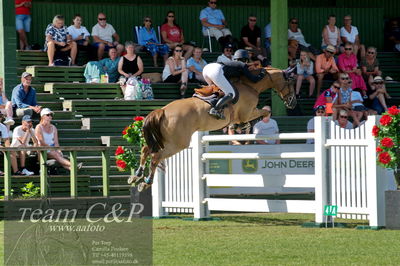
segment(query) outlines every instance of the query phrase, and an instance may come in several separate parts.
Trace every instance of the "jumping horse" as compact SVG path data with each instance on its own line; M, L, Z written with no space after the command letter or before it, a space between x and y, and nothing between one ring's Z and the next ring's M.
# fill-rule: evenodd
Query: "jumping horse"
M210 109L210 105L204 101L195 97L177 100L170 103L163 108L152 111L145 119L143 129L144 137L146 141L146 145L142 147L140 161L140 165L135 174L128 179L129 184L134 183L138 185L138 190L141 191L151 186L156 169L161 161L175 154L188 147L190 143L192 134L197 131L211 131L220 129L232 124L244 123L269 114L267 110L257 109L259 94L268 89L273 88L282 99L287 108L293 109L296 105L296 99L294 89L294 81L291 79L286 79L283 71L279 69L267 67L267 74L261 81L254 83L243 76L235 82L231 80L232 84L237 88L240 97L237 103L227 106L224 110L225 119L217 119L207 113ZM148 156L151 156L150 171L148 176L144 177L145 164Z

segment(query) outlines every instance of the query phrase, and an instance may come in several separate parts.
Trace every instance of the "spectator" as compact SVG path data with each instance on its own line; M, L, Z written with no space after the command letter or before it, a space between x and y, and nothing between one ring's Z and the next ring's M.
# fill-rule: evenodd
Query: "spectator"
M365 47L364 45L360 43L359 33L357 27L351 25L352 21L352 19L350 15L346 15L345 17L344 15L344 26L341 28L340 33L341 38L343 44L350 43L353 45L353 53L357 56L359 51L360 52L360 56L361 58L365 57Z
M120 56L124 50L124 46L119 43L120 38L116 31L111 24L106 22L107 19L105 13L99 13L97 16L98 23L92 27L93 46L97 48L97 57L100 61L103 57L104 51L108 51L111 47L116 48L118 57Z
M373 79L375 76L379 76L383 75L379 68L379 63L377 57L377 49L374 47L368 47L366 57L361 59L361 68L363 76L365 80L369 84L373 83Z
M78 14L76 14L73 19L72 21L72 25L67 28L68 32L71 36L73 41L77 42L77 47L78 51L85 51L90 55L89 58L91 58L91 47L89 44L89 40L90 34L86 28L86 27L81 25L82 23L82 17Z
M254 125L253 129L253 133L256 134L262 135L271 136L278 134L279 134L279 129L277 123L274 119L271 119L271 107L269 106L264 106L262 109L269 111L269 114L263 117L263 119ZM268 139L270 140L256 140L257 145L258 144L280 144L280 140L278 138L277 140L273 139Z
M1 122L3 118L3 116L0 112L0 147L8 147L10 146L9 133L10 132L8 128L2 123ZM4 176L4 172L0 170L0 176ZM2 142L4 143L2 146Z
M250 134L251 125L250 122L248 122L242 126L239 124L232 124L228 126L228 135L243 134ZM234 140L229 142L232 145L246 145L250 144L250 141L240 141Z
M233 45L229 43L224 47L223 54L219 56L218 55L217 62L220 63L227 63L232 62L233 58L232 51L233 53Z
M154 28L150 25L152 25L152 21L150 17L146 16L143 23L144 23L143 27L140 28L139 33L138 39L139 45L141 45L145 47L151 54L153 58L153 63L154 67L158 67L157 60L157 54L160 54L164 59L164 63L168 59L168 55L169 49L168 45L164 44L161 44L157 39L157 37Z
M241 30L241 48L249 47L259 53L261 53L261 30L256 24L257 20L256 16L252 15L251 14L248 18L248 24L244 26Z
M399 21L396 19L392 19L389 24L389 28L390 27L388 31L385 35L386 35L387 44L390 50L391 51L395 51L400 52L400 30Z
M265 48L268 56L271 52L271 38L272 34L271 27L271 23L270 23L266 25L264 30L265 34L265 41L264 39Z
M206 83L202 73L204 67L207 63L202 57L202 49L199 47L195 47L197 48L194 48L193 56L187 61L187 67L189 70L189 79L193 82L197 82Z
M313 63L308 56L307 52L303 51L301 51L300 56L300 60L297 64L297 74L296 93L296 97L300 99L300 90L302 83L304 79L308 80L309 84L309 97L311 97L313 93L315 86L315 80L313 76L314 63L313 65Z
M344 110L348 112L348 114L352 116L354 124L358 126L360 122L358 118L352 110L351 96L352 90L352 83L353 83L349 76L344 73L342 73L340 79L340 81L341 87L336 96L333 102L334 104L333 106L335 110L334 109L334 114L333 119L336 119L335 113L336 114L341 111L339 110Z
M292 67L293 65L296 66L297 62L296 63L297 53L299 50L299 45L298 41L293 39L289 39L288 42L288 58L290 61L289 65Z
M353 124L348 121L348 112L345 110L340 110L339 115L339 117L337 121L334 123L342 128L347 129L353 129Z
M341 72L347 73L350 77L353 82L353 87L355 88L359 88L363 90L363 95L365 95L367 90L366 85L361 75L361 70L357 68L358 65L357 58L353 52L353 45L350 43L346 43L345 46L345 53L339 55L338 60L338 66Z
M334 15L329 15L328 18L328 23L324 28L322 32L322 39L321 50L325 50L329 44L335 48L335 52L339 51L339 46L341 42L340 36L340 32L338 28L335 24L336 24L336 16Z
M164 21L163 25L161 27L161 31L162 41L167 44L170 49L173 50L178 44L182 45L184 52L184 56L186 60L190 58L193 52L194 48L192 45L186 44L185 45L185 40L182 28L176 23L174 11L168 11L167 16Z
M32 7L32 0L15 0L15 4L16 24L16 29L18 33L19 40L20 46L19 45L20 50L28 50L30 49L27 38L26 33L31 31L30 30L31 22L30 10Z
M118 68L118 64L121 58L117 56L117 52L116 48L111 47L108 52L109 58L105 58L99 61L99 63L103 71L108 75L110 83L114 83L118 81L119 75Z
M200 18L202 25L202 31L204 36L208 36L207 28L208 29L211 37L215 37L221 45L221 49L225 47L227 43L233 43L232 33L227 27L227 23L224 16L223 12L219 9L216 8L217 4L217 0L208 0L208 7L204 8L200 13Z
M45 47L45 51L46 49L49 61L49 66L54 66L54 57L59 57L59 54L65 54L69 53L71 60L71 65L75 65L75 63L77 52L77 46L76 42L72 41L72 38L68 31L66 26L64 24L64 17L61 15L56 15L53 19L52 24L48 25L45 32L46 38Z
M358 88L354 88L351 93L352 113L354 113L354 116L356 116L358 121L362 121L363 117L366 119L367 119L368 113L368 108L365 107L363 103L364 101L363 97L361 95L361 90ZM354 125L352 126L356 126L358 125Z
M315 69L317 76L317 95L319 95L323 80L326 75L331 75L332 79L336 80L337 79L339 70L337 66L333 56L335 53L336 49L332 45L328 45L323 51L323 54L318 55L316 58L316 65Z
M38 141L39 146L59 147L58 134L57 128L51 124L52 118L54 114L49 108L45 108L41 111L40 116L41 116L40 123L36 126L35 131L35 135ZM47 154L49 159L54 159L62 165L65 169L70 170L70 165L71 167L70 161L64 158L62 152L59 150L51 150L47 152ZM78 168L80 168L82 164L78 164Z
M318 96L313 108L315 109L320 106L324 106L325 110L326 113L330 113L330 111L332 111L327 109L331 109L332 105L333 101L335 98L340 88L340 86L339 82L335 81L330 88L329 88L322 92L322 94ZM334 111L336 110L332 110L333 112L333 117L336 117L336 113ZM329 108L328 104L330 104L331 105Z
M386 102L386 98L389 99L391 98L389 94L387 92L385 87L385 83L381 76L376 76L373 80L373 82L370 87L370 88L367 93L370 103L369 105L371 109L372 109L378 113L379 115L388 110Z
M181 45L177 45L174 50L173 55L169 57L165 65L162 76L163 82L181 83L180 92L181 97L184 98L187 87L188 75L188 71L186 65L185 59L182 55L183 50Z
M325 110L325 106L321 105L314 108L314 112L315 116L325 116L326 114ZM313 133L315 131L314 118L313 116L308 122L307 125L307 132L311 132ZM307 139L306 142L308 144L314 144L314 139Z
M127 54L123 56L122 57L118 64L118 71L126 80L131 77L136 77L140 76L143 72L143 64L142 60L139 56L135 54L135 46L133 42L129 41L128 40L125 44Z
M11 147L29 147L30 139L34 143L35 147L38 143L35 137L31 118L28 114L22 117L22 125L16 127L13 131L13 136L12 140ZM11 156L11 164L14 175L22 175L29 176L34 174L34 172L28 170L25 165L27 152L25 151L18 152L20 165L18 169L17 158L17 153L12 151Z
M305 38L300 28L298 28L298 19L296 18L292 18L289 20L288 39L291 40L296 40L298 43L298 48L302 51L306 51L311 59L315 62L315 55L319 54L318 50L305 41Z
M23 72L21 76L21 83L14 88L12 92L12 103L14 111L19 118L25 115L33 116L33 114L40 114L42 107L37 105L36 96L36 90L31 87L32 78L32 74L27 72Z
M7 99L4 88L3 87L3 78L0 78L0 114L6 116L6 121L5 119L4 123L7 127L9 131L10 127L10 126L14 125L15 122L12 117L13 117L12 102Z

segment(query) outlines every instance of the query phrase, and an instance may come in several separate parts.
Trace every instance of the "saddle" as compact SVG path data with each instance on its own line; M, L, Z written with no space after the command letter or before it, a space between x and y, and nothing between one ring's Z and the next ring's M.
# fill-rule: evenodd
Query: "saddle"
M217 86L213 85L210 85L199 88L193 90L196 92L192 96L200 99L206 102L212 106L216 106L215 105L219 99L225 95L223 91L218 88Z
M207 85L209 86L204 86L200 88L194 89L195 93L202 97L208 97L214 94L216 94L218 97L219 98L224 96L224 92L219 88L215 85Z

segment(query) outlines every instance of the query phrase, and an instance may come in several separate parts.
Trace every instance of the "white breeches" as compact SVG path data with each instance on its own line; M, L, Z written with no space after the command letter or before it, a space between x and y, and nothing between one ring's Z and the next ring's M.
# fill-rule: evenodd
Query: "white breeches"
M203 70L203 76L205 80L208 84L209 85L215 84L217 86L227 95L230 93L232 94L233 98L236 98L236 94L234 89L231 84L226 78L224 75L223 69L223 65L222 65L218 63L210 63L205 66Z

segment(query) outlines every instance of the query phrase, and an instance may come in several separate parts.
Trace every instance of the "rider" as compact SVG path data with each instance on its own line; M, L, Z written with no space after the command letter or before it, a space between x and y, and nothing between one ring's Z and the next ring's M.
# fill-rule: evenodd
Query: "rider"
M203 74L204 78L209 85L215 84L217 86L225 93L225 96L220 99L216 104L209 112L210 115L214 116L219 119L225 119L223 112L223 108L230 103L234 101L236 102L239 95L236 89L232 85L228 80L232 77L239 77L243 74L250 80L255 83L261 80L266 75L266 71L263 67L258 75L255 75L250 72L246 63L249 61L249 56L247 51L243 49L239 49L234 54L232 62L218 63L211 63L205 66L203 70Z

